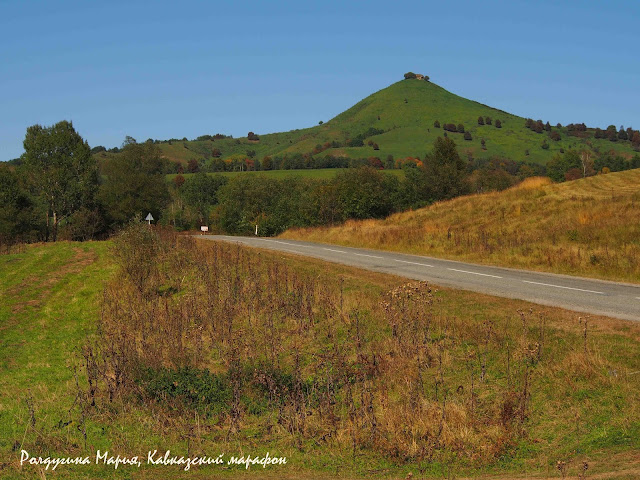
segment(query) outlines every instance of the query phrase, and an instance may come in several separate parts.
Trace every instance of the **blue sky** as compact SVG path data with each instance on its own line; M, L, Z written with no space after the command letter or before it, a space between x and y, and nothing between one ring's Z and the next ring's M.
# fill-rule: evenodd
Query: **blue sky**
M404 72L410 70L430 75L432 81L457 94L520 115L561 123L580 122L602 127L612 124L640 128L640 28L640 2L541 1L409 2L400 1L304 2L267 1L259 2L66 2L0 1L0 161L20 156L26 127L35 123L50 125L62 119L70 120L90 145L119 146L126 134L142 140L224 133L242 137L249 131L264 133L306 127L330 119L364 97L401 79Z

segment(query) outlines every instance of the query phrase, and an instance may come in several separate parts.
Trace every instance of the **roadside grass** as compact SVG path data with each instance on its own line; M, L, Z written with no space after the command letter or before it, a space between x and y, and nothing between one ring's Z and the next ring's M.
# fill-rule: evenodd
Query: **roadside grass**
M425 208L396 214L382 220L351 220L337 226L295 229L284 232L280 237L403 252L488 264L636 283L640 282L640 169L591 177L560 184L550 184L549 180L540 178L529 179L506 191L464 196L448 201L439 202Z
M508 362L513 385L519 384L526 349L540 348L540 357L530 369L530 403L522 437L497 460L485 463L455 456L434 461L400 461L362 447L354 451L339 441L327 442L305 437L299 442L262 413L247 413L239 433L228 438L224 416L205 417L179 404L146 401L132 397L100 402L100 409L88 411L73 403L78 393L72 367L77 365L81 392L86 395L87 381L81 349L96 331L105 285L117 275L109 242L65 243L30 246L21 254L0 256L0 478L165 478L169 479L225 477L274 478L403 478L411 471L415 478L471 477L482 478L560 478L555 462L567 461L569 475L577 475L584 460L589 463L588 476L606 474L605 478L631 478L640 471L640 374L640 323L590 316L585 341L584 326L575 312L440 287L434 293L433 314L436 319L447 319L452 345L444 382L451 388L451 418L472 399L485 409L501 400L495 386L507 382ZM386 292L406 283L405 279L286 254L255 250L246 253L258 266L262 261L290 269L290 281L309 277L324 290L341 285L345 310L368 312L365 339L386 342L391 328L378 313ZM17 466L20 447L41 455L79 455L100 448L124 455L143 455L150 449L170 449L177 454L262 453L288 456L288 466L274 469L197 468L185 473L177 467L127 468L61 466L54 474ZM391 392L412 376L410 367L390 372L387 385ZM425 379L427 394L432 394L436 371L428 368ZM216 354L198 360L215 368ZM309 344L308 352L320 354L322 345ZM238 309L248 308L247 300L239 296ZM213 246L201 244L203 260ZM487 365L484 381L479 377L483 360ZM464 367L465 360L475 365L471 371ZM470 385L472 370L475 376L475 388ZM381 352L385 363L394 359ZM158 317L158 329L165 326Z

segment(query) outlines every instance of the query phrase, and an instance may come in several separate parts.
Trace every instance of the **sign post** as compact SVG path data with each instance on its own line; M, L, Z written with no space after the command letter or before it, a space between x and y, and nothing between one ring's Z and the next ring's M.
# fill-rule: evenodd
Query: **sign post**
M151 213L149 212L146 218L144 219L148 222L149 226L153 220L154 222L154 219Z
M210 231L209 230L208 226L201 226L201 231L203 236L206 232Z

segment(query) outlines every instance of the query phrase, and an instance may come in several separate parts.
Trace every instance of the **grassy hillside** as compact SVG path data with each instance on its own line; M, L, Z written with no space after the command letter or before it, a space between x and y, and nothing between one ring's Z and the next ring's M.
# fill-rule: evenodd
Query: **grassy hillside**
M60 243L27 247L23 253L0 256L0 478L133 478L280 478L405 478L410 471L417 478L453 478L556 477L556 462L565 462L567 474L576 477L585 461L593 478L633 478L640 470L637 456L640 434L639 414L640 324L596 317L590 320L586 337L575 313L450 289L435 289L393 277L286 255L207 244L163 251L141 297L125 276L118 276L109 243ZM30 466L18 467L21 448L38 455L92 455L99 448L125 455L145 455L149 448L169 449L180 455L264 452L288 456L288 465L276 469L195 467L188 473L177 467L154 467L61 466L54 474ZM117 349L93 370L96 406L92 406L86 367L88 337L111 346L140 346L135 360L157 370L157 379L132 396L119 393L110 401L102 381L114 379L110 366L122 355ZM209 370L224 388L229 354L247 368L235 417L222 396L187 374L171 373L174 364ZM265 375L277 383L266 389L261 355L271 358ZM302 389L279 390L282 381ZM304 400L303 409L295 408L300 394ZM93 338L99 320L103 333Z
M259 141L250 141L246 138L197 141L174 141L170 144L162 143L160 147L167 158L184 164L193 158L203 159L215 148L220 150L223 158L236 154L245 155L249 149L255 151L257 160L269 155L282 155L295 153L312 154L316 146L335 141L344 144L339 148L329 148L318 154L363 158L374 156L384 159L391 154L394 158L423 157L430 150L436 137L443 134L443 128L434 128L434 122L461 124L472 134L472 140L466 141L461 133L447 133L454 139L463 154L469 153L478 158L497 156L519 161L529 161L544 164L562 149L577 148L603 152L613 150L628 158L634 153L629 141L610 142L609 140L593 138L593 130L588 130L583 138L567 135L567 128L552 128L561 134L561 141L551 141L547 132L539 134L525 128L525 119L458 96L431 82L413 79L400 81L371 95L324 124L309 128L278 133L259 135ZM370 128L383 129L384 133L367 138L380 146L378 151L369 146L357 147L344 146L345 141L365 132ZM491 117L493 125L478 126L478 116ZM103 161L113 154L101 153L97 157ZM550 146L547 151L541 147L545 138ZM502 121L502 128L496 128L495 120ZM486 142L486 151L480 145L483 138ZM247 129L252 129L248 122Z
M422 209L395 214L383 220L349 221L341 226L286 231L282 237L406 252L505 266L634 282L640 282L640 169L630 171L606 174L561 184L552 184L546 179L530 179L507 191L466 196L432 205Z

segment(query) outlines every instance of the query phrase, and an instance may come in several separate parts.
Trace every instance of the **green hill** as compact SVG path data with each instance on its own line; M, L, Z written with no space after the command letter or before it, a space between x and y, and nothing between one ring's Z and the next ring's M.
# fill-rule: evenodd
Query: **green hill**
M463 133L446 133L456 141L462 154L480 158L499 157L544 164L560 151L574 148L591 150L595 155L609 152L629 158L635 153L629 140L610 141L604 138L594 138L594 128L571 134L566 126L537 133L525 126L526 119L456 95L429 81L411 79L400 81L371 95L324 124L309 128L263 135L258 132L258 140L239 138L164 141L159 144L165 157L175 162L186 163L192 159L210 161L213 149L219 149L222 160L235 155L246 156L248 151L255 152L255 159L261 159L265 156L283 156L297 153L318 156L330 155L357 158L378 157L383 160L392 155L395 159L409 157L423 157L430 149L436 137L444 135L444 124L463 125L465 132L471 133L471 140L465 140ZM479 116L492 118L492 125L478 125ZM359 135L365 137L363 146L350 146ZM113 154L103 152L96 155L103 161ZM560 140L551 140L552 131L560 135ZM434 121L441 123L441 128L434 128ZM495 120L501 121L501 128L497 128ZM369 142L377 144L377 151ZM480 143L484 138L486 149ZM543 148L543 143L548 144L548 149Z

